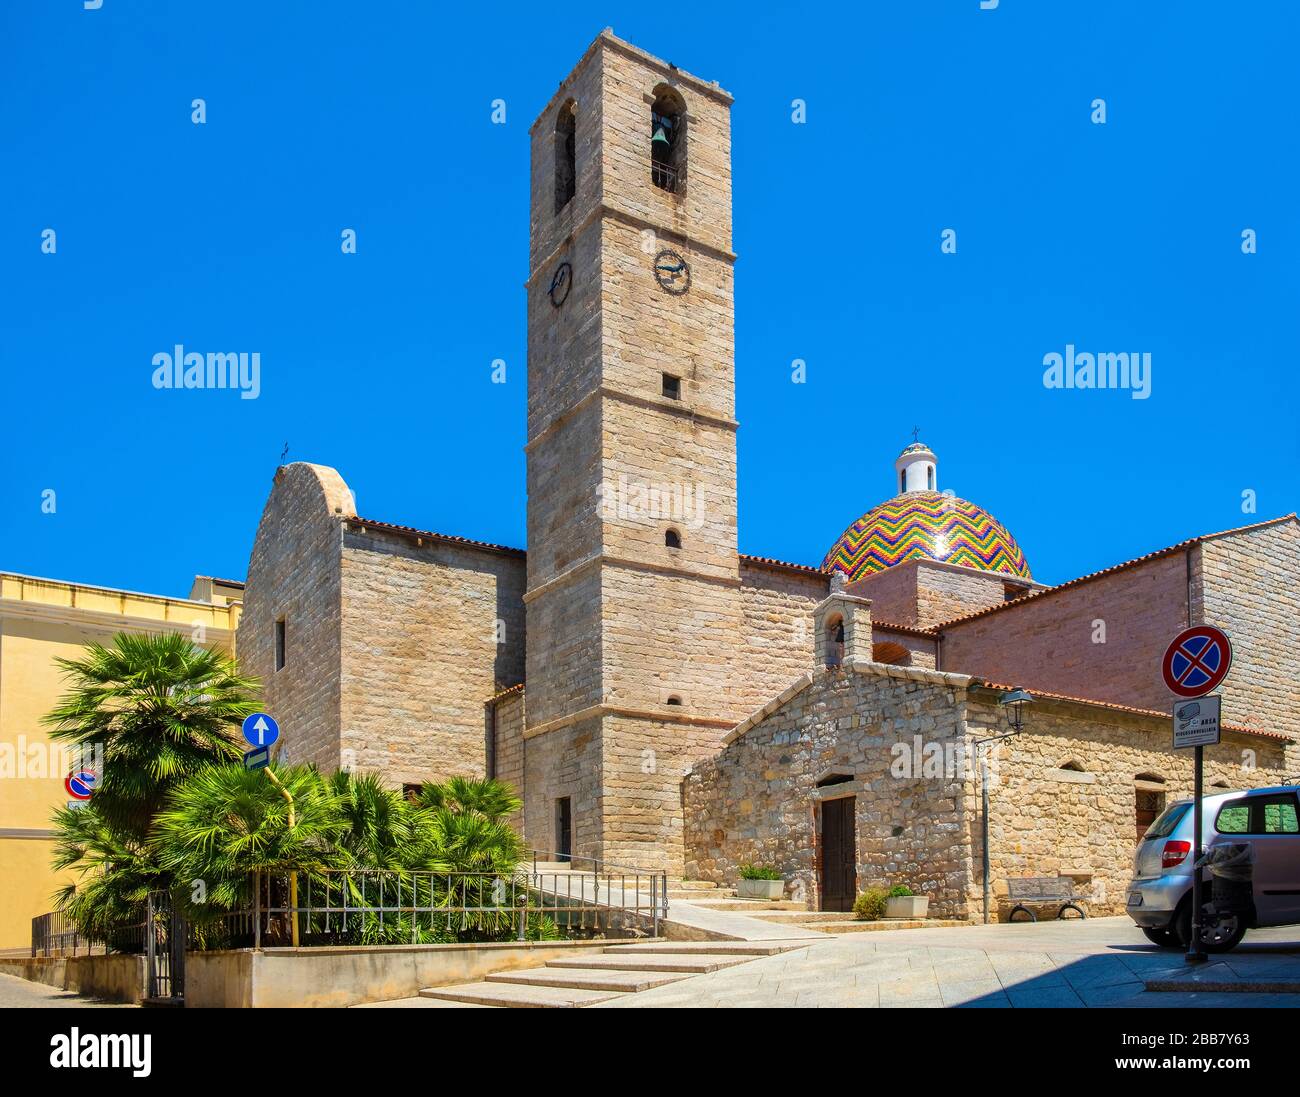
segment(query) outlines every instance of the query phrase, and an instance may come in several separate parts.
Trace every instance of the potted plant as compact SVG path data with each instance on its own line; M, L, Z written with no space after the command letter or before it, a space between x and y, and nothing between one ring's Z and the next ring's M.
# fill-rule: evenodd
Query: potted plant
M928 916L928 896L914 894L910 888L905 885L896 885L889 890L885 904L884 917L888 919L922 919Z
M740 898L780 900L784 895L784 880L776 870L770 867L745 864L739 870L740 878L737 894Z

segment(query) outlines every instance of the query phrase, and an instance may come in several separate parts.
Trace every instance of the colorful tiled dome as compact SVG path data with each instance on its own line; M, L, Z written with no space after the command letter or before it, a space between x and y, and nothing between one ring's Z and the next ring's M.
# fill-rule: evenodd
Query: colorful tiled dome
M873 508L850 526L835 543L823 561L823 569L841 572L850 582L914 558L930 559L1028 579L1032 577L1023 552L1010 532L990 514L971 502L935 491L908 491Z

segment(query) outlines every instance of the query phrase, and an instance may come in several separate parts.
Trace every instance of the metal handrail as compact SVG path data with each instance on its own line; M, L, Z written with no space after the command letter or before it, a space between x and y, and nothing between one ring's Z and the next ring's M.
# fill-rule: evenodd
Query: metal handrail
M220 922L228 932L211 935L222 939L233 933L261 949L266 932L282 936L295 919L301 940L337 937L377 928L381 937L390 922L400 924L403 936L409 920L410 941L417 944L422 931L469 930L496 932L511 926L523 941L532 915L545 915L573 929L599 931L608 930L619 913L649 919L656 937L667 913L666 876L637 870L600 872L536 870L536 860L531 868L526 861L512 872L451 872L427 870L323 869L299 875L297 902L290 898L286 874L262 875L252 884L251 908L219 912L203 924L210 928Z

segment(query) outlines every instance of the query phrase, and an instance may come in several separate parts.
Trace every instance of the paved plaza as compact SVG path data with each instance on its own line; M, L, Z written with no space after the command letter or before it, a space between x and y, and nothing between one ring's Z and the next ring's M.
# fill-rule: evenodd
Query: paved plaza
M1005 1008L1028 1007L1191 1007L1300 1006L1300 993L1266 994L1215 991L1147 992L1145 980L1191 979L1214 967L1221 975L1293 980L1300 990L1300 943L1294 928L1252 932L1237 950L1192 974L1180 953L1157 949L1124 917L1064 922L907 930L826 937L802 948L592 1006L596 1008L712 1007L924 1007Z

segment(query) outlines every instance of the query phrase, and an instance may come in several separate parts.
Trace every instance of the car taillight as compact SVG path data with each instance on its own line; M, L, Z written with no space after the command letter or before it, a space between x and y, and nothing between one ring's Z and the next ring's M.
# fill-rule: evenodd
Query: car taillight
M1179 840L1171 840L1166 842L1162 852L1162 868L1168 869L1181 864L1191 851L1191 842Z

